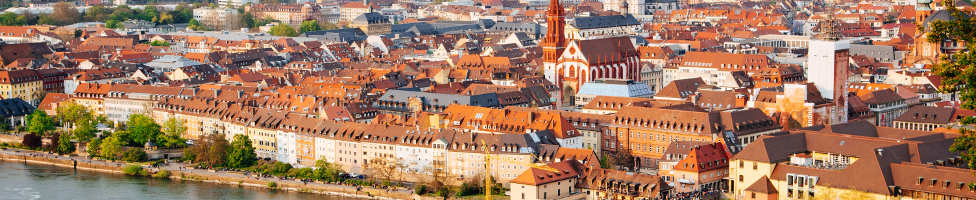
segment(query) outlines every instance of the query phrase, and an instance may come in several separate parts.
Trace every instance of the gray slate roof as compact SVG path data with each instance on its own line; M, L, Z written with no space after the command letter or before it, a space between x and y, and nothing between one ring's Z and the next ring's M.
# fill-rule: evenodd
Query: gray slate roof
M893 46L879 45L871 45L855 44L851 44L850 51L851 55L861 55L880 60L885 61L891 61L896 60L895 54L895 50Z
M35 107L31 105L27 102L19 98L12 98L10 99L4 99L0 100L0 117L4 118L16 116L23 116L31 114L34 111Z
M924 21L925 30L930 30L930 23L941 20L942 21L950 21L956 18L952 15L950 11L946 10L938 10L933 13L928 17L924 20ZM970 16L968 15L964 15L968 18Z
M390 23L389 19L385 16L381 14L373 12L368 12L370 13L365 13L357 17L353 20L353 23L360 24L375 24Z
M424 105L441 106L445 107L451 104L469 105L473 106L488 107L499 107L498 96L494 93L489 93L478 95L470 95L472 96L453 94L446 94L417 91L412 91L396 89L388 91L379 98L378 101L407 102L411 98L420 98ZM384 106L377 104L374 107L380 108ZM387 110L391 110L389 107Z
M572 23L573 26L579 29L589 29L622 26L636 25L640 25L640 23L633 15L627 14L629 15L617 15L603 16L581 17L575 19Z
M431 24L424 22L415 22L417 23L395 24L391 26L391 33L405 33L409 32L415 35L430 35L439 34L436 30Z
M311 31L302 34L306 37L318 38L334 42L347 42L360 41L365 40L367 36L361 29L355 28L343 28L345 29L340 29L317 31Z

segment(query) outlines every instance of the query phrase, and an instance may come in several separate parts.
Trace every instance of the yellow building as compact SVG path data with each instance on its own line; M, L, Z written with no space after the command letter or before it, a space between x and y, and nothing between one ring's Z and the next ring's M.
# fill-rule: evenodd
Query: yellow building
M35 105L39 104L43 97L42 96L44 91L43 86L43 79L39 74L32 70L15 70L11 71L0 71L0 94L4 99L15 98L19 98L32 104Z
M86 83L82 83L77 86L72 97L72 99L74 102L87 108L97 115L105 115L104 102L104 98L110 91L112 86L108 84Z

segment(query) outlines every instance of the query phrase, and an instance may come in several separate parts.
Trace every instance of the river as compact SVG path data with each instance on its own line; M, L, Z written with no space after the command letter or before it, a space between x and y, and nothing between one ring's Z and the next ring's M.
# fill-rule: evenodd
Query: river
M90 199L94 200L137 199L143 200L182 199L192 200L199 199L279 199L283 200L296 199L348 199L350 198L307 193L272 191L266 189L214 184L189 181L175 181L142 177L132 177L123 175L94 172L53 166L0 161L0 200L66 199Z

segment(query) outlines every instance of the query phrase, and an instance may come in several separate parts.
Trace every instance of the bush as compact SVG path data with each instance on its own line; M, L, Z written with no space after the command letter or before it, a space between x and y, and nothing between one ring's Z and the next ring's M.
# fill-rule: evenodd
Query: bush
M166 170L160 170L152 175L153 178L169 178L170 174L171 175L170 171Z
M127 162L141 162L146 160L147 156L146 152L141 149L135 148L133 148L128 150L123 153L123 160Z
M422 195L423 195L429 192L429 190L428 186L421 184L417 184L414 189L415 194Z
M31 134L27 134L23 136L23 138L22 145L30 149L36 149L41 147L42 143L42 137L32 133Z
M135 165L127 165L122 170L124 174L132 176L144 176L148 174L148 172L144 170L141 166Z
M457 195L455 196L464 196L473 195L481 193L481 189L477 184L467 183L463 183L458 189L455 194Z
M272 189L276 189L278 186L276 182L270 181L267 183L267 187Z
M443 186L436 190L435 195L436 196L443 197L447 197L450 191L448 187L444 186Z

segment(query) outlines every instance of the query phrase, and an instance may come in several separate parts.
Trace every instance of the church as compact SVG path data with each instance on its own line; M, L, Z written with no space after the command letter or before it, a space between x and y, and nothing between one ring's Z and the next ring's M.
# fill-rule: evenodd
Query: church
M932 0L918 0L916 4L915 19L916 22L922 30L916 31L913 42L911 51L906 55L905 64L920 64L924 65L940 63L940 57L944 55L950 55L965 49L965 42L953 40L948 40L941 42L929 42L927 36L933 23L940 20L945 21L955 20L950 11L943 8L933 9L932 4Z
M609 37L590 39L577 39L567 40L565 32L565 12L558 0L551 0L547 13L547 32L540 45L543 50L544 77L559 87L561 99L570 99L584 83L595 80L607 79L640 81L640 64L638 51L629 37L624 36L618 37Z

